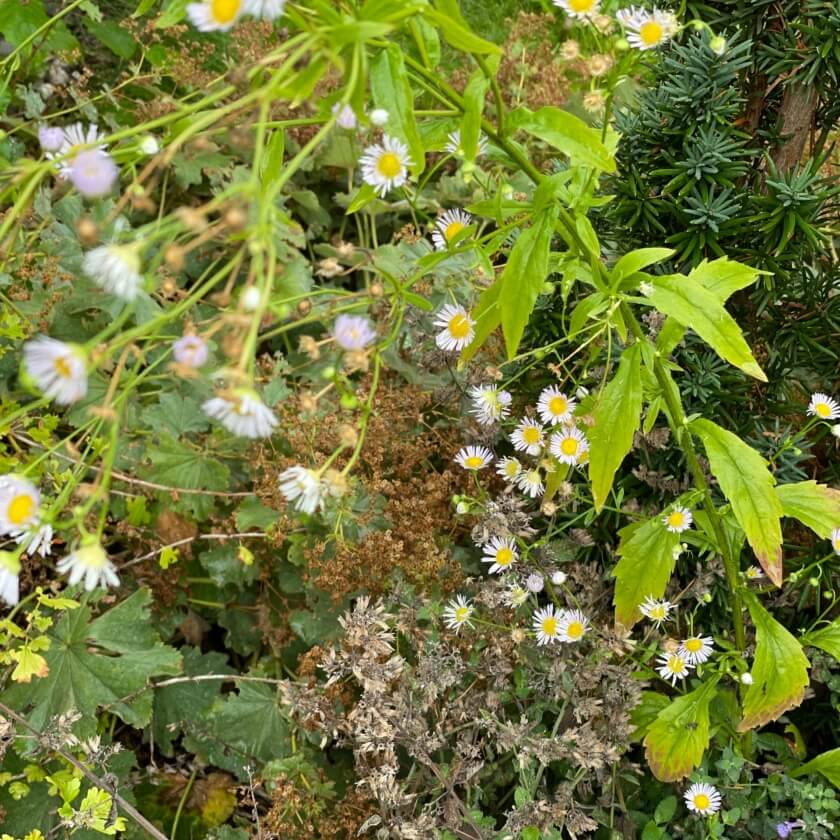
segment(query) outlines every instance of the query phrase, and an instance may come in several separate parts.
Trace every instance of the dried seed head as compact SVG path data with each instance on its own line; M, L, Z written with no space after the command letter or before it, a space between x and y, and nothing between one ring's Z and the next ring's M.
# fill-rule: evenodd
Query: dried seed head
M167 267L174 272L179 272L184 268L185 260L184 249L176 244L171 244L164 250L164 261Z
M381 297L384 293L384 288L381 283L377 282L370 283L369 292L372 297L377 298Z
M225 225L232 230L237 232L242 230L247 226L248 220L248 216L245 210L239 206L232 206L225 210L222 218Z
M89 247L94 245L99 241L100 233L99 226L88 216L83 216L77 221L76 228L77 234L82 244Z
M312 308L311 300L307 299L303 299L298 303L296 308L297 312L300 317L304 317L310 313Z

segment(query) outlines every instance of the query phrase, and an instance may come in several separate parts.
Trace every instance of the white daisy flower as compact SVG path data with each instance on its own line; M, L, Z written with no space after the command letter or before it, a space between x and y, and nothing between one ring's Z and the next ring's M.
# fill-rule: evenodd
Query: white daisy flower
M494 536L484 548L484 555L481 562L491 564L488 573L493 574L505 571L511 567L519 558L519 553L514 539Z
M244 12L245 0L203 0L203 2L195 2L187 4L186 11L189 21L200 31L206 32L213 31L226 31L232 28Z
M563 617L562 613L555 613L554 605L550 605L538 610L533 614L532 623L533 629L537 637L537 643L539 646L548 645L560 639L560 625Z
M115 568L109 559L105 550L97 541L85 542L69 555L58 562L56 568L58 572L69 575L69 584L74 585L84 581L84 590L91 591L98 586L106 588L110 586L115 587L120 584Z
M518 489L519 489L531 498L536 498L544 493L544 485L542 476L538 469L531 469L520 472L516 479L515 483Z
M325 489L318 473L302 466L296 465L285 470L279 475L280 490L287 502L294 502L297 510L311 515L317 510L323 507L325 493Z
M560 641L570 643L574 643L580 641L589 629L589 620L580 610L566 610L562 615L559 629Z
M491 385L476 386L469 388L469 394L473 404L472 412L481 424L490 425L507 417L510 411L509 407L513 397L508 391L499 389Z
M510 436L511 441L517 451L524 451L526 454L534 456L539 455L545 442L544 431L542 426L538 421L527 418L523 418Z
M0 600L10 606L16 605L19 600L19 574L21 566L18 555L5 551L0 551Z
M244 5L244 13L259 19L274 21L283 15L286 0L245 0Z
M274 414L263 402L256 392L247 388L239 388L228 391L203 403L202 408L208 416L219 421L232 434L253 439L270 437L274 428L278 422Z
M550 451L560 462L574 466L582 461L584 455L589 449L589 444L584 434L577 427L568 427L563 431L552 435L550 441Z
M665 514L662 518L662 523L666 526L667 530L673 533L681 533L687 530L691 527L693 520L693 515L691 511L681 505L675 505L669 514Z
M40 336L25 343L23 347L24 364L26 371L44 395L54 400L61 405L68 405L82 399L87 392L87 358L81 347L44 336Z
M447 606L443 612L443 616L447 627L459 633L463 625L472 628L471 617L475 610L462 595L457 595Z
M440 332L436 336L436 343L439 348L446 351L459 351L471 343L475 334L475 324L466 309L459 305L447 304L435 316L434 325L440 328Z
M650 596L648 596L639 608L644 616L659 626L669 618L670 612L674 609L674 605L664 599L658 600L654 599Z
M360 161L363 181L374 187L379 195L384 198L391 189L402 186L408 181L408 169L414 165L407 146L399 140L386 134L383 137L382 144L372 144L365 149Z
M659 656L657 660L658 666L657 670L661 677L675 685L677 680L681 680L685 679L693 668L684 656L678 653L664 653Z
M0 534L8 535L26 530L38 521L40 498L39 491L28 479L14 475L7 475L0 478Z
M713 647L714 643L712 637L692 636L682 641L677 651L689 664L694 665L705 663L710 657L713 651Z
M331 107L331 112L336 118L336 124L341 128L347 130L352 130L356 128L357 122L356 115L352 108L349 104L342 104L337 102Z
M840 406L836 400L829 396L820 392L812 394L807 410L807 414L823 420L835 420L840 418Z
M23 551L29 555L37 554L43 557L50 555L52 550L53 527L48 524L39 525L36 523L33 527L19 532L12 535L16 543L21 546Z
M650 10L634 6L627 9L619 10L616 14L616 18L625 29L628 43L633 47L640 50L646 50L655 48L667 42L676 32L678 28L678 21L672 12L654 8Z
M432 238L435 248L439 251L446 251L454 238L471 224L472 216L468 213L459 209L450 209L440 216L435 223L432 234Z
M832 530L830 537L831 541L832 547L836 554L840 555L840 528L836 528Z
M544 578L539 572L534 572L529 574L526 580L526 587L530 593L539 594L544 588Z
M520 585L514 583L506 592L504 596L505 603L512 608L516 608L522 605L528 600L529 594L527 590Z
M486 446L467 446L458 451L454 459L460 466L467 470L473 471L477 471L491 465L493 458L493 454Z
M758 580L764 577L764 572L759 566L752 565L745 570L745 575L748 580Z
M61 140L56 149L47 152L46 159L55 160L65 158L56 164L60 178L65 179L70 176L72 169L72 159L67 156L79 147L89 146L98 151L105 151L107 146L98 142L100 138L98 128L94 123L84 127L82 123L78 122L61 129Z
M173 356L178 364L193 368L200 368L207 362L209 355L209 348L207 343L204 339L197 335L187 334L176 340L173 344Z
M345 351L361 351L376 340L377 336L368 319L364 316L344 314L340 314L335 320L333 328L333 336L338 346Z
M140 271L141 265L138 246L132 245L124 245L111 244L98 247L86 253L83 259L83 269L87 275L91 277L100 288L126 301L133 301L142 287L144 279Z
M576 407L575 400L566 396L557 386L549 386L541 392L537 405L537 410L543 422L547 425L571 424L573 420L573 412Z
M599 0L552 0L553 4L568 14L569 16L577 18L592 18L598 14L600 9Z
M464 152L461 146L461 139L460 130L456 130L448 134L448 141L444 147L446 152L460 157L464 157ZM476 150L475 159L485 154L488 148L488 141L483 133L479 135L478 145Z
M713 786L706 783L695 783L688 788L684 795L684 800L687 808L692 811L703 816L708 816L715 813L720 810L721 804L721 793Z
M496 467L496 473L500 476L507 482L511 482L515 481L522 471L522 466L518 459L511 457L504 457L497 462Z

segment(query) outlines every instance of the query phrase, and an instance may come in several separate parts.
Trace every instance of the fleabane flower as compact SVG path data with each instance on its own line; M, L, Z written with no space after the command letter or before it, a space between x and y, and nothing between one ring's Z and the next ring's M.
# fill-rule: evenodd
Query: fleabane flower
M208 416L219 421L228 431L238 436L254 439L270 437L274 428L278 422L274 414L263 402L256 392L247 388L237 388L223 393L204 402L202 408Z
M542 475L538 469L528 469L520 472L515 481L516 487L531 498L536 498L544 493L544 485Z
M98 586L107 588L119 586L120 582L114 566L109 559L105 549L96 541L83 542L77 549L57 563L56 568L58 572L69 575L69 584L73 585L83 582L85 591L91 591Z
M23 551L29 555L37 554L43 557L50 555L52 550L53 527L47 523L42 525L36 522L28 529L12 534L15 541L21 547Z
M676 32L678 28L678 21L672 12L655 8L649 10L639 7L633 6L627 9L619 10L616 14L616 19L621 23L625 30L628 43L633 47L640 50L646 50L656 48L667 42Z
M207 362L209 355L209 349L207 343L202 337L192 334L187 334L173 342L173 356L176 362L180 365L192 368L200 368Z
M0 534L8 535L28 529L32 525L37 522L39 513L40 495L35 485L25 478L13 475L8 475L0 478Z
M684 680L691 671L693 667L684 656L678 653L665 653L660 655L657 660L658 665L657 670L661 677L675 686L677 680Z
M39 130L39 138L46 153L47 159L55 161L59 172L59 177L63 179L69 178L71 171L71 164L74 158L70 153L83 151L83 147L89 147L89 150L105 152L107 147L99 142L100 137L97 125L91 124L85 127L82 123L78 122L63 128L54 128L44 127L43 131Z
M548 645L560 640L560 626L562 618L562 613L556 613L553 605L549 605L536 611L533 615L532 622L532 626L537 638L537 644L540 646Z
M824 393L818 392L812 395L807 410L807 414L823 420L835 420L840 418L840 406L836 400Z
M436 343L439 348L446 351L460 351L471 343L475 334L475 324L466 309L459 305L453 304L447 304L436 315L434 324L441 329L436 336Z
M500 573L507 570L518 560L519 554L514 538L505 538L494 536L484 548L483 563L491 564L488 570L490 574Z
M644 616L659 626L669 618L670 612L674 609L674 605L664 599L655 600L652 596L648 596L639 608Z
M365 182L374 187L377 193L384 198L391 189L402 186L408 181L408 168L414 165L410 157L408 147L398 139L387 135L383 135L382 143L370 145L365 149L360 161L362 177Z
M331 107L331 112L336 118L336 124L341 128L347 130L352 130L356 128L357 122L357 118L355 113L349 104L342 104L337 102Z
M693 520L693 515L691 511L681 505L676 505L671 511L662 517L662 523L666 526L667 530L673 533L681 533L687 530L691 527Z
M722 800L720 792L712 785L705 783L694 783L686 791L684 795L684 800L687 808L692 811L703 816L708 816L715 813L720 810Z
M48 126L44 125L39 127L38 132L38 137L40 145L44 152L50 154L51 157L60 150L65 141L65 134L62 128L55 126Z
M462 157L464 156L464 151L461 144L461 137L460 130L455 130L448 134L447 142L444 148L450 154ZM486 153L488 148L488 142L484 134L480 134L476 150L475 159Z
M692 665L696 665L704 663L709 659L713 651L713 647L714 643L712 637L691 636L681 642L677 652L687 660Z
M497 462L496 467L496 473L509 483L515 481L522 471L522 466L518 459L511 457L504 457Z
M121 299L129 302L135 299L143 284L143 276L140 272L141 265L138 247L134 245L125 245L109 244L97 247L85 254L83 260L83 270L99 287Z
M469 388L469 393L473 406L471 410L481 424L490 425L508 416L510 411L509 407L513 397L508 391L499 389L491 385L482 385Z
M745 575L748 580L758 580L764 578L764 572L759 566L752 565L745 570ZM838 547L834 549L840 553L840 541L838 541ZM838 529L838 536L840 536L840 529Z
M553 4L568 14L569 16L577 18L592 18L599 13L600 5L599 0L552 0Z
M97 149L90 149L79 152L70 162L67 171L67 176L79 193L86 198L100 198L110 193L119 176L119 170L114 161L108 153Z
M510 440L517 451L523 451L529 455L538 455L541 451L545 441L544 431L543 427L538 421L527 418L523 418L510 436Z
M369 321L365 316L342 314L336 318L333 328L333 335L337 345L345 351L361 351L376 340L376 334Z
M81 347L44 336L40 336L25 343L23 347L23 358L26 371L44 395L54 400L61 405L69 405L83 398L87 392L87 358Z
M574 466L583 461L583 455L589 451L589 444L583 432L575 427L567 427L564 431L553 434L550 440L550 451L560 462Z
M286 0L245 0L244 5L244 13L252 16L258 19L273 21L283 16Z
M836 528L832 530L830 537L831 539L832 548L836 554L840 555L840 528Z
M518 584L513 584L505 593L504 600L507 605L513 608L517 608L523 604L528 600L529 594L527 590Z
M435 248L439 251L446 251L453 239L470 225L473 217L468 213L459 209L449 209L436 220L432 234L432 238Z
M10 606L16 605L19 600L19 574L21 566L18 555L5 551L0 551L0 600Z
M566 396L557 386L549 386L540 393L537 405L537 411L542 421L547 425L571 424L573 420L573 412L576 407L575 400Z
M325 495L325 488L317 472L299 465L287 469L279 475L279 481L280 490L287 502L294 502L297 510L308 514L312 514L323 506Z
M443 616L447 627L459 633L463 626L472 627L471 619L474 609L463 595L459 595L451 600L443 612Z
M579 642L589 630L589 622L587 617L579 610L567 610L562 613L559 629L560 642L572 643Z
M493 460L493 453L486 446L466 446L459 450L454 459L462 468L471 471L478 471L490 465Z
M186 9L187 16L193 26L200 31L206 32L215 31L227 31L233 27L245 10L246 0L203 0L203 2L195 2L187 4Z

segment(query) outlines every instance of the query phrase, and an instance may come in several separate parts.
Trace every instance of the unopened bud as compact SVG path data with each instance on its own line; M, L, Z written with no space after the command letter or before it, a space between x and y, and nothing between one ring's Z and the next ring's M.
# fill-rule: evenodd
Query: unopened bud
M464 515L470 513L470 505L466 502L460 501L456 506L456 513L460 515Z
M345 424L340 427L339 432L339 439L342 445L349 447L354 447L358 441L359 436L358 431L355 427Z
M164 250L164 262L169 269L174 272L179 272L183 269L185 261L184 249L176 244L171 244Z
M377 282L372 282L369 288L369 292L372 297L377 298L381 297L384 293L384 288L381 283Z
M296 309L299 316L303 317L309 314L312 308L311 301L307 299L303 299L297 304Z
M77 234L81 242L87 246L93 246L99 241L100 233L99 227L89 216L83 216L78 221L76 225Z
M232 231L241 231L246 227L248 220L248 216L244 209L238 206L227 208L223 215L223 221Z

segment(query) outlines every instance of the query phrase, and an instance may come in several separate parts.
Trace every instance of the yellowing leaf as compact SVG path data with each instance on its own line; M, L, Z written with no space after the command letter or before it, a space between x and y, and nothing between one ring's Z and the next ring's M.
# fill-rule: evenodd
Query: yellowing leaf
M160 568L165 570L169 568L169 566L178 562L179 558L179 553L178 549L171 546L165 546L161 552L158 560Z
M782 539L780 519L783 514L782 505L774 489L775 481L761 455L744 442L736 435L705 419L697 419L690 424L691 431L702 439L709 460L712 473L717 480L762 567L773 582L780 587L783 578L782 557Z
M46 677L49 672L49 667L45 659L37 653L33 652L30 646L26 645L13 653L18 663L11 675L14 682L21 683L30 683L34 675L40 678Z
M804 481L795 483L777 486L776 493L782 505L784 516L794 518L811 529L824 540L830 538L832 530L840 526L840 491L814 481Z
M775 720L788 710L796 707L802 702L805 687L809 684L808 662L797 639L767 612L752 592L745 592L744 597L756 630L756 651L751 672L753 682L748 688L743 705L743 718L737 730L743 732Z

